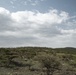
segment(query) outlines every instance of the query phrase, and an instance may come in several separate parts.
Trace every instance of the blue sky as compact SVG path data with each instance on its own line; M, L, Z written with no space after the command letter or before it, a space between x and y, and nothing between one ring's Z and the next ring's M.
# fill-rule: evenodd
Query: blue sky
M0 7L3 7L11 11L18 11L23 10L21 11L26 10L37 10L41 12L46 12L47 11L51 8L52 8L64 11L69 12L71 14L76 14L76 0L0 0Z
M0 47L10 47L27 46L36 46L53 47L76 47L76 16L76 0L0 0Z

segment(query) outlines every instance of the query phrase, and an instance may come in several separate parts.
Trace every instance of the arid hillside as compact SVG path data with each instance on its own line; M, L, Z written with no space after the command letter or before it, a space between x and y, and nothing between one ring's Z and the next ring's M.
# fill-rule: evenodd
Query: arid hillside
M54 48L38 47L19 47L17 48L0 48L0 75L76 75L76 48L66 47L68 48Z

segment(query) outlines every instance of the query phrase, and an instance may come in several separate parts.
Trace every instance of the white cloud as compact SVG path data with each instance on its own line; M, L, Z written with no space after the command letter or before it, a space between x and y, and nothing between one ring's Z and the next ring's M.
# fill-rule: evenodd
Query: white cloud
M43 13L31 11L27 11L27 10L25 11L11 12L8 10L4 8L0 7L0 45L2 46L23 46L21 45L25 46L29 45L34 46L43 46L56 47L71 46L76 46L73 44L76 44L75 42L76 40L75 41L76 29L76 22L75 18L72 19L67 12L63 11L61 11L61 12L55 9L50 10L46 13ZM8 45L7 44L8 42Z
M15 3L12 1L9 2L13 5Z
M7 15L5 14L9 14L9 11L4 8L0 7L0 14Z
M44 1L47 1L45 0L26 0L24 3L23 1L24 5L30 5L35 6Z
M30 4L34 6L36 5L40 2L37 0L35 0L35 1Z

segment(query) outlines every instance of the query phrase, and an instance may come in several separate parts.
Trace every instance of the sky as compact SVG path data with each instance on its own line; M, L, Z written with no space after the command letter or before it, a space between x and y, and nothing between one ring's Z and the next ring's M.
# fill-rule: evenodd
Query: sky
M76 47L76 0L0 0L0 47L21 47L28 46L45 47L50 47L54 48L59 47Z

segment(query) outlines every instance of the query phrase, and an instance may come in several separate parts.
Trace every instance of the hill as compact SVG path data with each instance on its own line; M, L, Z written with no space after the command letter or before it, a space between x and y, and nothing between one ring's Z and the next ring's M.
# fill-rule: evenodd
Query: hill
M0 48L0 75L76 75L76 48L67 47L65 48L55 48L39 47L18 47L16 48Z

